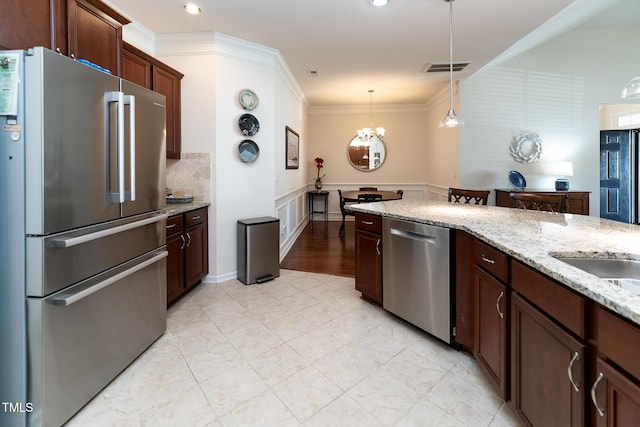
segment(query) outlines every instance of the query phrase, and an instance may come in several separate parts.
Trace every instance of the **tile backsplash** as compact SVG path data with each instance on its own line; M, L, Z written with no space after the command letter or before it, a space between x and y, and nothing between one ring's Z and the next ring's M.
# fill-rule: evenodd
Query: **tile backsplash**
M195 201L210 202L211 194L211 153L181 153L181 160L167 159L166 164L166 186L175 194L182 192L185 196L192 195Z

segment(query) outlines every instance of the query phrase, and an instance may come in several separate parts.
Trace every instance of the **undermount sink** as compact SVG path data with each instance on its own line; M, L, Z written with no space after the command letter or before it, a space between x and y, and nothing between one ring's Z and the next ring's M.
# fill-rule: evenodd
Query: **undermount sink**
M640 294L640 261L634 260L587 257L576 257L554 256L557 259L584 271L599 277L616 286L618 286L635 294Z

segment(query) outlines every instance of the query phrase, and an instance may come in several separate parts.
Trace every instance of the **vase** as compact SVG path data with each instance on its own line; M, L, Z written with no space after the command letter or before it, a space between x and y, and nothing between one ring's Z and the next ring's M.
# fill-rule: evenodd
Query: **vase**
M316 190L317 192L321 191L323 185L321 180L316 180L315 185Z

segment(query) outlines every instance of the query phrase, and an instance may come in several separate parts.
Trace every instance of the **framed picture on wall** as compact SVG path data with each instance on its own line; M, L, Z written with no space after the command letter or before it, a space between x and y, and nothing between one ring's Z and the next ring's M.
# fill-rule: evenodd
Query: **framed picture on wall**
M286 127L286 141L285 145L286 153L286 169L299 169L299 134L287 126Z

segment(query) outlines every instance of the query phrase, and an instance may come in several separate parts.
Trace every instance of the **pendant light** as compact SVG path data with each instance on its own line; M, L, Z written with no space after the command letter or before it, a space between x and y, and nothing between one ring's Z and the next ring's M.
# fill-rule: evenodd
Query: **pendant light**
M367 146L371 145L371 141L374 135L381 139L384 137L385 132L385 128L381 127L373 128L372 98L374 90L372 89L367 90L370 94L370 127L357 130L357 134L359 138L363 145Z
M445 2L449 3L449 48L450 60L449 64L450 84L450 104L448 112L441 120L439 124L439 128L449 128L463 126L464 122L458 117L457 117L453 108L453 46L452 13L452 5L454 0L442 0Z
M633 99L640 98L640 76L637 76L629 81L623 90L621 96L623 98Z

